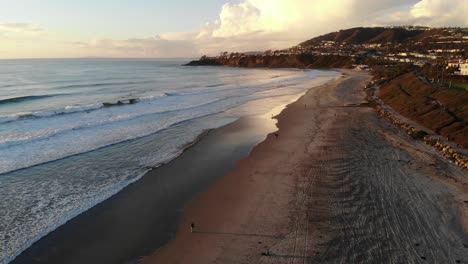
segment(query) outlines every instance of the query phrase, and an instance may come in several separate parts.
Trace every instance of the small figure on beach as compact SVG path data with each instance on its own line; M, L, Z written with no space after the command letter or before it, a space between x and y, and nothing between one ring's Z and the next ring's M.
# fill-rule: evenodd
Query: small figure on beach
M193 221L190 226L190 232L193 233L194 231L195 225Z

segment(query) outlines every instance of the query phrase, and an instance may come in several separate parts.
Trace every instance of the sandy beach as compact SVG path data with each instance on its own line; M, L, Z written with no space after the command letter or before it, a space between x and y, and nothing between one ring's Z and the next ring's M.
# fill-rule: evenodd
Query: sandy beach
M363 84L371 78L366 71L343 71L343 76L335 81L309 90L303 97L288 106L273 120L271 116L242 118L234 123L211 131L176 159L152 171L119 193L68 222L39 241L16 258L12 263L260 263L426 263L468 263L467 209L468 193L466 172L450 163L433 149L411 138L378 116L372 108L360 105L364 99ZM194 232L190 232L190 223L195 223Z
M144 259L142 263L426 263L468 263L467 213L468 183L467 173L450 163L428 146L414 140L377 116L372 108L358 105L364 100L363 85L370 77L366 72L345 71L345 77L332 83L311 90L296 102L288 106L278 117L278 131L268 135L267 139L260 143L225 176L219 179L207 190L201 193L186 206L177 234L171 242ZM192 234L189 227L193 221L195 229Z

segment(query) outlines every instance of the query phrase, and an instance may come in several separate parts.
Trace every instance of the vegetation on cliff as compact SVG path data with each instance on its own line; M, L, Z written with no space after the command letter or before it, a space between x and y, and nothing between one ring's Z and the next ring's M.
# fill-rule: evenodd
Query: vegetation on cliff
M304 42L299 45L304 46L315 45L324 41L345 42L349 44L365 44L363 43L382 44L388 42L396 42L401 43L407 41L412 38L415 38L424 34L427 31L421 28L421 29L408 30L403 28L397 28L375 27L369 28L359 27L357 28L353 28L330 33L317 37L311 39Z
M468 29L464 28L438 28L416 27L358 27L356 28L346 29L316 37L299 44L302 47L317 47L324 43L331 42L339 45L343 45L348 47L355 45L371 46L376 47L376 45L384 47L389 52L403 52L407 51L412 52L426 53L430 50L459 50L458 54L467 57L468 53L466 38L464 38L468 33Z
M468 148L468 93L436 86L424 82L412 72L403 75L392 80L381 87L379 97L399 113L409 118L466 148Z
M200 65L212 66L221 65L235 67L242 67L253 68L257 67L274 68L352 68L355 62L354 58L348 56L332 55L295 54L283 54L281 55L256 55L240 56L218 57L203 57L198 60L189 62L186 66L202 66Z

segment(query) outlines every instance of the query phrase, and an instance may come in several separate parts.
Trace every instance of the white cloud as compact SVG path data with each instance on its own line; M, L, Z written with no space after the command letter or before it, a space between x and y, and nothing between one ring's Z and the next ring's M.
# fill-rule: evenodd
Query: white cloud
M94 40L89 42L69 42L68 44L76 46L78 48L82 49L83 54L87 56L121 57L133 57L137 58L154 57L169 57L174 58L184 56L198 56L194 45L191 41L163 39L159 36L144 38L135 38L123 40L103 39Z
M439 1L429 0L423 0L414 5L410 11L413 16L417 18L422 17L430 17L441 16L445 15L447 11L450 11L457 8L457 4L452 1L443 1L437 0Z
M29 34L36 35L45 33L45 31L41 28L35 25L27 23L9 22L0 22L0 32L10 32L24 34Z
M410 11L409 14L416 19L430 26L445 26L449 25L464 26L468 25L468 1L450 0L422 0L413 6Z
M249 2L245 2L238 4L225 4L222 8L218 21L215 21L213 29L211 36L216 38L220 38L241 35L247 33L256 32L262 30L262 26L259 22L261 15L258 9L253 5ZM243 23L239 23L240 20Z
M157 37L122 40L100 40L77 46L94 53L98 51L110 55L128 54L125 56L150 57L179 57L198 56L202 54L216 54L221 51L248 51L286 48L318 35L345 28L360 26L415 24L433 26L468 26L468 0L384 0L380 1L368 0L256 0L245 0L239 3L226 3L221 9L218 20L208 22L197 32L160 33Z

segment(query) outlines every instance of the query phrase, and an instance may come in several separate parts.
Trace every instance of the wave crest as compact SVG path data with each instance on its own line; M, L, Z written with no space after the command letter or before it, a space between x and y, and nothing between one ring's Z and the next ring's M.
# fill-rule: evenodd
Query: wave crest
M28 101L41 99L53 97L61 95L64 95L62 94L51 94L47 95L36 95L26 96L14 97L10 98L0 99L0 105L4 104L19 103L25 102Z
M61 109L45 111L29 112L23 112L5 116L0 116L0 123L7 123L17 121L22 119L35 118L42 118L57 115L70 114L80 112L84 112L97 110L106 107L112 107L136 104L140 102L149 101L155 100L162 97L176 95L174 94L165 93L160 95L137 98L123 99L112 102L104 102L92 104L82 105L70 105L65 107Z

